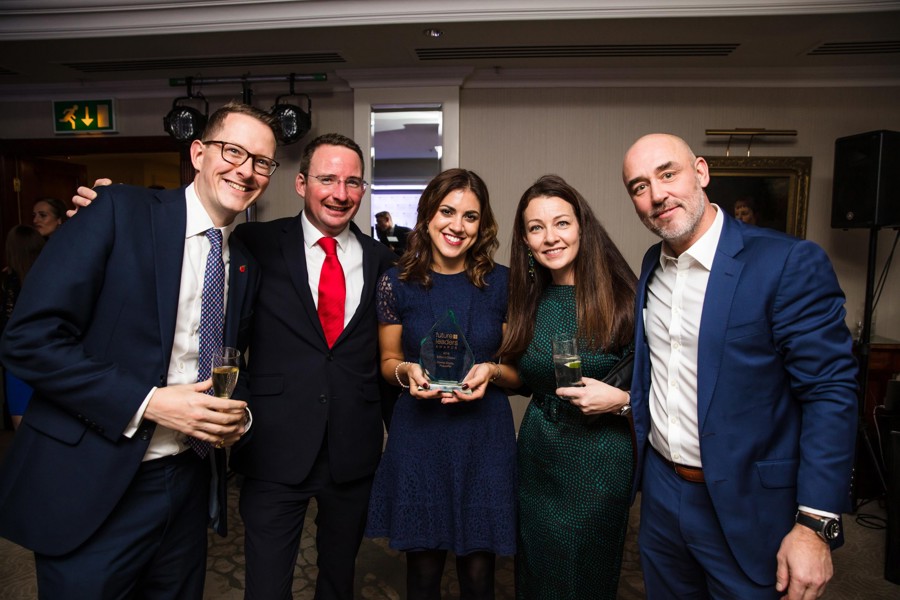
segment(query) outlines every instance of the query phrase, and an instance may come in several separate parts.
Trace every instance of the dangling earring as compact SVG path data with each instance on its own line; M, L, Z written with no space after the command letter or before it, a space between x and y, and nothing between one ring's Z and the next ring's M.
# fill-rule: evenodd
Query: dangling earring
M532 252L529 248L528 253L528 274L531 281L535 280L534 260Z

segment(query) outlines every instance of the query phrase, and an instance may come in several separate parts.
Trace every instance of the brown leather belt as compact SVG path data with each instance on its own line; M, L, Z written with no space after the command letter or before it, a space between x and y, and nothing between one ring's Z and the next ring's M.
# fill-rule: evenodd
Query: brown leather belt
M694 483L705 483L705 480L702 468L683 465L675 463L665 457L657 450L651 446L651 448L658 457L670 467L671 467L678 476L687 481Z

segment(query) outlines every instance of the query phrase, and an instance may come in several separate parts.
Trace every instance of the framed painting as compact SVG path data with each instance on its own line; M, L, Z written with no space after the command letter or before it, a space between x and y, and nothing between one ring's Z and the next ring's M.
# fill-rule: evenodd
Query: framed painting
M711 178L706 189L709 199L740 220L786 232L800 238L805 238L812 157L704 157L709 165Z

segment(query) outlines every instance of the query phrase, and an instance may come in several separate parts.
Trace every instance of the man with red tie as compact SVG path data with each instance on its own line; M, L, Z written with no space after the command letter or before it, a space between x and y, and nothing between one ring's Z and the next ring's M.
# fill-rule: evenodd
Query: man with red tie
M234 233L252 250L264 273L255 309L249 366L253 428L232 451L231 468L244 475L239 508L245 524L246 590L247 599L274 600L290 599L293 573L309 499L316 498L318 565L316 600L352 600L355 561L365 525L369 493L382 448L383 436L375 297L377 280L396 258L386 246L366 235L352 222L368 183L363 180L363 156L358 144L339 134L325 134L310 142L303 152L295 188L306 204L297 217L241 225Z

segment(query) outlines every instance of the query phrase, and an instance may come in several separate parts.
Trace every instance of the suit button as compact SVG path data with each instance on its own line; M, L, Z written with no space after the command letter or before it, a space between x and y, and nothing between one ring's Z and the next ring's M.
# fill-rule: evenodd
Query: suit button
M139 438L144 441L149 440L151 436L149 429L150 428L141 428L138 432Z
M320 395L319 400L319 402L323 404L327 403L328 400L326 395Z
M333 361L334 359L333 353L331 352L330 351L327 355L327 360L329 361Z
M165 378L162 374L159 378L159 386L163 386L165 382Z

